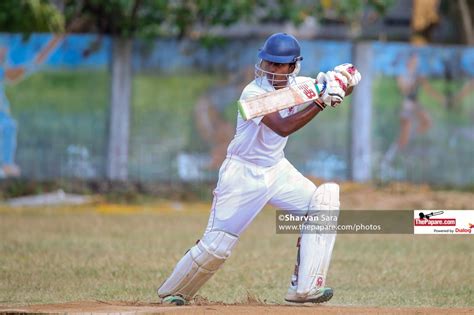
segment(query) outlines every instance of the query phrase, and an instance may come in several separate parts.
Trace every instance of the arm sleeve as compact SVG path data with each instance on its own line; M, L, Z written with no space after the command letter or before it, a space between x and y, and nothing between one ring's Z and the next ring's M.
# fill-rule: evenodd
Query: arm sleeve
M260 117L256 117L252 119L251 120L257 125L259 125L262 120L264 117L265 116L258 116Z

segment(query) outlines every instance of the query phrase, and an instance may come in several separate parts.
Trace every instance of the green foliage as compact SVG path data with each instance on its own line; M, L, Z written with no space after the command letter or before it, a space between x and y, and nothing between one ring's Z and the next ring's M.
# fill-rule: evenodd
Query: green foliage
M192 32L193 27L198 27L204 30L211 26L218 25L228 26L239 21L243 18L250 16L253 12L255 7L254 1L245 0L235 1L223 1L199 0L197 1L184 1L179 5L175 5L171 6L171 24L176 26L177 36L183 36Z
M169 1L165 0L111 0L107 1L95 0L84 1L64 0L64 13L66 18L67 24L72 31L91 32L96 32L126 37L130 37L139 31L145 34L156 35L160 32L160 27L166 20L169 14Z
M0 32L22 32L28 34L34 32L60 32L64 30L64 18L60 11L46 0L4 0L0 2Z
M308 15L310 15L314 6L313 4L305 4L304 1L293 1L277 0L275 1L257 1L255 12L258 14L259 20L263 23L283 23L287 21L290 21L296 25L300 24L304 19Z
M232 1L228 2L205 0L194 1L184 0L179 2L163 0L113 0L109 1L89 0L84 3L72 0L65 0L65 13L68 24L73 25L76 21L82 31L92 31L127 37L137 35L141 37L172 36L182 37L191 33L193 28L197 26L205 29L210 26L217 25L228 26L251 14L254 7L253 1Z
M382 15L394 0L372 0L368 1L358 0L316 2L303 0L290 1L282 0L265 1L261 0L240 0L236 1L190 0L175 1L159 0L112 0L108 1L92 0L81 2L70 0L65 0L65 15L69 25L80 24L79 31L91 31L127 37L136 36L147 38L152 38L158 36L167 36L181 38L185 36L196 37L208 36L208 30L213 26L229 26L240 21L247 21L266 23L282 23L289 21L297 25L307 17L313 15L318 16L333 15L337 18L352 20L360 15L363 9L367 7L372 8Z
M395 1L393 0L369 0L368 2L371 7L381 15L384 15L389 7L393 5Z
M62 0L62 13L49 0L5 0L0 2L0 31L29 33L34 32L92 32L127 37L153 38L157 36L164 36L181 38L185 36L196 37L208 36L208 30L213 26L229 26L240 21L282 23L289 21L297 25L307 17L312 15L322 17L331 16L347 21L351 21L360 16L363 9L368 7L375 10L380 14L384 14L387 8L392 4L394 0L372 0L322 1L318 2L303 0L288 1L284 0L263 1L259 0L218 1L208 0L183 0L179 1L163 0L89 0L85 1L67 0Z
M360 20L364 10L372 10L381 16L385 15L387 10L394 4L395 0L328 0L317 2L316 9L317 15L341 20L347 22L352 22Z

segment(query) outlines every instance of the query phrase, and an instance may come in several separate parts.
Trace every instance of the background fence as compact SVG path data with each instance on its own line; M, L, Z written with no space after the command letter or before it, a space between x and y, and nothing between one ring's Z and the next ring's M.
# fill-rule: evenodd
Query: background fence
M207 47L192 41L159 40L155 42L136 42L134 46L131 126L128 168L129 179L137 181L199 181L216 179L219 162L224 158L227 145L233 135L237 111L236 102L243 87L252 80L256 53L263 40L230 41L219 46ZM110 79L111 38L106 37L71 35L55 43L51 34L35 34L25 40L19 35L1 34L0 45L5 53L1 71L0 92L4 94L2 107L17 123L16 161L24 177L37 180L75 177L87 179L103 179L106 172ZM373 42L369 47L372 51L372 73L363 73L364 78L372 78L371 161L372 179L403 180L461 186L472 185L474 176L474 103L471 84L474 73L474 49L462 47L414 47L407 44ZM344 179L348 178L350 104L346 103L336 110L327 110L289 139L286 155L304 174L329 179ZM338 64L352 60L353 43L330 41L302 41L303 75L315 76L320 71L326 71ZM416 80L415 97L418 104L409 108L399 86L399 80ZM410 138L401 146L400 131L405 132L408 123ZM415 74L409 74L408 65L415 57L417 61ZM17 67L25 70L15 77ZM53 43L54 47L44 54L45 49ZM45 60L36 63L42 55Z

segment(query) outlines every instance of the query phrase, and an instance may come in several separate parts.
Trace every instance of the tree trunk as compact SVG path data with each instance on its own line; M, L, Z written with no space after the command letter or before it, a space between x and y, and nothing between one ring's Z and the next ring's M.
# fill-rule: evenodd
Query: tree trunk
M108 154L107 155L107 178L111 180L117 180L126 181L128 177L128 157L129 135L130 115L132 68L131 64L132 50L132 39L114 37L112 45L111 84L109 123Z
M466 1L467 0L458 0L458 3L461 14L463 25L464 32L466 40L466 44L470 45L474 45L474 35L472 21L470 11L470 9Z
M350 178L355 181L360 182L370 181L372 168L371 161L371 127L372 105L372 72L371 63L373 62L372 43L367 43L355 42L353 51L354 57L354 63L362 75L362 79L358 86L353 89L350 122L350 151L349 164Z

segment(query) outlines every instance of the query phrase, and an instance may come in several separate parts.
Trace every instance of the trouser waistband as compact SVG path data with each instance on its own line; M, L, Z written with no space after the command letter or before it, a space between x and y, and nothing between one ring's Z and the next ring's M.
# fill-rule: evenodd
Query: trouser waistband
M240 156L233 154L228 154L226 157L227 159L236 160L245 164L247 164L254 167L265 168L271 168L277 165L280 161L273 165L269 166L264 166L256 164L250 161L246 160Z

